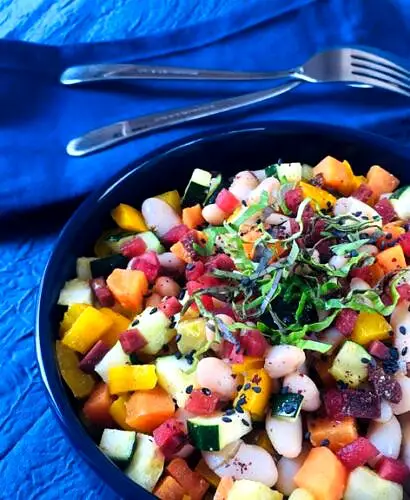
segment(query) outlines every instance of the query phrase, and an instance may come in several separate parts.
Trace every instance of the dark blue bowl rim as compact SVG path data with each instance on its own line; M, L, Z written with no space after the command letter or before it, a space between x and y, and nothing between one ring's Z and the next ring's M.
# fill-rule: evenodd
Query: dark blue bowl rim
M349 128L308 121L293 121L289 120L247 124L243 126L215 129L167 144L127 165L99 188L88 196L84 202L80 205L61 231L45 269L39 288L37 304L35 334L36 354L41 376L53 410L64 432L75 447L90 466L110 487L114 492L124 498L156 498L132 481L106 457L101 453L78 419L70 403L56 365L53 342L49 342L50 336L45 334L49 327L46 313L48 301L47 296L48 278L59 254L64 253L65 242L81 227L82 215L109 192L114 189L117 183L134 174L140 169L179 150L187 149L200 142L211 142L233 134L270 132L297 134L295 133L312 132L323 133L324 138L328 135L345 137L365 146L376 142L379 148L398 156L409 159L410 155L409 149L391 140L372 133Z

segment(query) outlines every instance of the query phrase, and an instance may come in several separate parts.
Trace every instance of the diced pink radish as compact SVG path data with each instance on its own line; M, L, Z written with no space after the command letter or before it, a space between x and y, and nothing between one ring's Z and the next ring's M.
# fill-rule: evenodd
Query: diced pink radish
M151 283L155 281L159 274L160 268L160 263L156 252L152 251L149 251L138 257L133 258L130 262L128 266L129 269L142 271L146 276L147 280Z
M382 360L386 360L390 358L390 351L388 347L382 342L378 340L374 341L372 341L368 348L369 354L370 354L375 357Z
M188 227L183 224L181 224L174 227L167 232L161 239L163 243L169 246L171 246L179 241L190 231Z
M387 480L392 481L399 484L404 484L410 472L406 464L400 460L388 457L383 457L376 465L376 470L380 477Z
M102 307L111 307L114 305L115 301L114 297L107 285L106 280L102 277L98 278L90 279L90 285L93 291L95 297Z
M121 246L121 253L125 256L129 258L137 257L143 254L146 250L146 245L143 239L139 237L136 237L130 241L127 242Z
M153 435L155 442L167 460L170 458L183 448L182 447L187 443L187 436L184 429L184 424L174 418L171 418L167 420L153 431Z
M93 373L95 367L102 359L107 353L110 349L110 347L102 341L100 339L90 350L79 363L79 368L86 373Z
M205 271L205 266L203 262L201 261L196 261L192 263L187 265L185 271L186 278L188 281L193 280L195 281L203 275Z
M335 322L335 326L342 334L349 337L352 333L358 317L359 313L351 309L343 309L338 315Z
M247 330L241 335L240 340L241 347L244 349L244 354L249 356L262 357L265 353L268 347L268 343L265 338L259 330L254 329L250 330Z
M207 271L209 272L215 269L218 269L226 271L231 271L235 269L235 264L233 260L228 255L224 254L218 254L211 257L206 261L205 266Z
M143 348L147 343L146 339L144 337L139 331L138 329L130 329L120 334L119 338L123 351L127 354L134 353Z
M164 312L169 318L180 312L182 310L182 306L180 302L178 301L176 297L169 297L164 300L159 304L158 308Z
M382 367L375 367L369 366L368 371L368 379L371 384L373 384L376 394L386 400L396 404L400 402L402 398L402 389L400 384L392 374L386 373Z
M240 205L240 200L226 188L223 188L218 194L216 198L215 203L221 210L227 214L232 214L236 208Z
M360 437L351 443L346 445L337 452L337 456L347 469L352 470L367 463L370 460L375 458L379 453L377 449L368 439L363 437Z

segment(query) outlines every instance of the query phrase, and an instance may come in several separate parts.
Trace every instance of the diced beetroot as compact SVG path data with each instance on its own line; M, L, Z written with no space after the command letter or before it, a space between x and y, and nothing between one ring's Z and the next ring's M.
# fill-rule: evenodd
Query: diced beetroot
M90 280L90 285L93 291L95 297L102 307L111 307L115 304L115 300L113 295L107 285L105 278L101 277Z
M198 278L197 282L201 284L202 288L207 288L219 286L223 284L223 280L220 279L214 276L207 275L203 275Z
M410 301L410 285L406 283L404 284L402 284L397 287L397 290L400 296L400 300Z
M381 294L380 298L384 305L387 306L391 305L393 303L392 298L389 292L390 291L386 291Z
M205 266L207 271L209 272L215 269L226 271L231 271L235 269L234 261L227 255L222 253L211 257L206 261Z
M329 260L332 256L333 254L331 250L331 246L334 244L334 240L323 240L319 242L314 246L319 253L321 260Z
M247 330L241 335L240 340L241 347L244 349L244 354L250 356L263 357L268 347L268 342L259 330L251 329L252 330Z
M243 363L244 356L242 347L239 346L225 340L224 339L222 343L221 358L228 360L231 363L239 363L237 364Z
M343 335L347 337L351 335L357 320L359 313L351 309L343 309L338 315L335 322L335 326Z
M145 338L138 329L130 329L120 334L119 338L123 351L128 354L134 353L143 348L147 343Z
M373 195L373 191L372 190L369 186L365 184L361 184L352 194L353 197L357 199L366 203L371 199Z
M378 340L375 341L372 341L368 348L369 354L381 360L386 360L390 358L390 350L385 344Z
M384 224L386 224L390 222L395 218L397 217L396 213L393 206L390 201L386 198L382 198L384 199L380 199L375 205L374 208L382 218L383 225Z
M171 246L179 241L190 231L188 227L185 224L181 224L174 227L167 232L161 239L163 243L169 246Z
M300 227L298 222L295 219L291 218L289 219L290 231L291 235L292 235L300 231Z
M371 384L373 384L375 393L379 396L391 402L396 404L400 402L402 397L402 391L401 386L394 376L385 372L382 367L374 367L369 364L368 373L368 379Z
M380 417L380 398L374 393L369 391L350 389L345 390L331 389L324 394L324 403L327 415L331 418L338 419L348 416L366 419L372 419Z
M160 263L156 252L152 251L148 251L142 255L134 258L130 261L129 266L130 269L143 271L146 276L147 280L151 283L155 281L158 276L160 269Z
M127 242L121 246L121 253L125 256L129 258L137 257L143 254L146 250L146 244L143 239L139 237L135 237L135 238L128 242Z
M99 340L90 350L79 363L79 368L86 373L93 373L95 367L102 359L105 355L110 349L108 345L103 342L104 341Z
M155 442L160 449L166 459L170 458L175 454L179 452L187 442L187 436L185 432L185 428L184 423L174 418L170 418L163 423L153 431L153 435Z
M408 232L409 233L405 233L400 236L398 241L403 250L404 253L406 257L410 257L410 233Z
M229 215L233 213L236 208L240 205L240 200L237 199L233 193L231 193L228 189L224 188L218 194L216 198L215 203L222 211Z
M213 393L209 390L205 389L196 389L191 392L184 409L196 415L208 415L212 414L216 410L219 400L218 396Z
M323 238L323 236L324 235L320 234L326 230L326 221L323 219L319 219L315 222L312 233L313 243L315 243L319 241L319 240Z
M352 470L367 463L370 460L376 457L379 453L377 449L368 439L363 437L360 437L353 442L346 445L337 452L337 456L339 459L347 469Z
M182 306L181 304L176 297L168 297L159 304L158 308L164 312L169 318L180 312L182 310Z
M324 188L325 184L325 179L323 174L321 173L320 173L316 175L308 182L312 185L320 188Z
M186 278L188 281L193 280L195 281L203 275L205 271L205 266L203 262L198 260L194 262L187 265L186 268L185 272Z
M380 477L387 480L400 484L404 484L410 472L406 464L400 460L388 457L383 457L376 465L376 470Z
M302 220L305 226L306 225L307 225L315 215L315 212L311 205L310 204L305 207L305 208L302 215Z
M373 279L373 274L374 274L370 266L364 266L360 268L352 269L350 272L350 277L353 278L358 278L366 282L367 283L372 283Z
M284 200L287 207L292 213L292 214L296 215L298 210L299 206L303 200L303 192L301 188L297 187L298 188L291 189L286 192L284 196Z

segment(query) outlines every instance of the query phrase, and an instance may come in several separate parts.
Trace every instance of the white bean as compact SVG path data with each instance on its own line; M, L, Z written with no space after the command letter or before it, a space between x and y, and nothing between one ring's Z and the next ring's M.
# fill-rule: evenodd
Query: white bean
M265 169L261 169L259 170L251 171L252 174L257 178L259 182L263 181L267 177L266 175L266 171Z
M153 229L156 234L161 237L165 235L172 228L182 223L182 220L172 207L162 200L158 198L147 198L142 205L142 214L148 226Z
M161 276L156 279L153 289L154 291L163 297L168 297L172 296L177 297L179 294L181 289L177 282L171 278L165 276Z
M215 452L202 452L203 459L210 469L214 471L226 463L234 457L243 442L242 440L238 440L231 443L226 446L222 450Z
M289 458L282 456L277 464L278 474L278 479L276 483L276 487L279 491L285 495L289 496L292 492L297 487L294 481L295 476L303 464L307 454L307 450L303 450L298 457L294 458Z
M276 200L278 192L280 187L280 183L277 179L273 177L269 177L262 181L250 194L247 201L247 205L252 205L260 202L260 197L264 191L268 193L269 197L269 202L272 203Z
M405 301L397 305L392 314L390 322L394 332L394 345L398 350L400 359L406 362L410 362L410 321L409 302ZM402 352L406 353L403 356Z
M371 207L365 203L353 197L348 197L346 198L339 198L334 206L334 215L338 216L341 215L351 215L360 213L360 216L356 217L364 222L368 220L365 219L360 219L360 217L367 217L374 225L374 227L368 227L361 232L365 232L369 234L373 233L377 228L382 228L382 220L379 214ZM353 223L353 221L346 221L346 226Z
M289 458L294 458L298 457L302 449L302 422L300 414L295 420L286 419L282 419L274 416L268 415L266 422L266 430L273 447L279 454Z
M393 413L392 409L390 405L386 400L382 400L381 403L381 412L380 417L373 419L377 422L381 423L385 423L389 421L392 417Z
M288 221L289 221L290 217L277 213L271 213L265 220L266 223L272 225L280 225Z
M290 393L297 393L303 395L304 399L303 398L301 409L307 411L317 411L321 404L319 391L316 385L310 377L301 373L293 373L286 376L283 381L283 386L289 388Z
M401 453L400 457L409 468L410 466L410 413L404 415L401 415L399 418L402 430L402 446Z
M265 369L271 378L281 378L297 370L304 362L306 358L304 351L297 347L289 345L280 345L271 347L267 352L265 359Z
M186 263L171 252L164 252L166 253L159 254L158 257L161 267L161 271L165 273L165 274L178 275L183 273L185 269Z
M402 391L402 398L400 402L396 404L391 403L391 405L394 415L400 415L410 411L410 378L404 375L400 375L395 377L400 384Z
M382 455L393 458L397 458L399 455L402 437L401 428L399 422L395 416L393 416L388 422L382 423L372 421L367 432L367 437Z
M361 246L358 250L359 253L366 253L370 255L371 256L376 256L379 252L378 248L374 245L368 244Z
M350 282L350 290L353 291L359 290L363 290L363 291L371 289L370 285L365 281L359 278L353 278Z
M227 216L228 215L215 204L209 204L203 208L202 213L203 218L210 224L213 225L221 225Z
M234 179L229 189L240 201L246 201L248 198L251 191L257 187L259 183L259 181L255 175L249 171L244 171L237 174Z
M330 258L328 263L333 267L336 269L339 269L343 267L348 261L349 260L345 257L340 255L335 255Z
M236 383L235 378L232 377L232 370L230 366L220 359L215 357L208 357L200 360L197 367L197 378L198 384L202 387L207 388L216 393L223 399L231 399L236 391Z

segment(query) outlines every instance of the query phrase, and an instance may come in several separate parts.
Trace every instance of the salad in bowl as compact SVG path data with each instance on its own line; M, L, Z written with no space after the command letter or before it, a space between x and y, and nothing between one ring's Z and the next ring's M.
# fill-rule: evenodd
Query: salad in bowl
M407 372L410 359L410 187L399 187L399 180L381 166L372 165L365 176L355 175L349 163L329 156L313 167L302 163L277 163L256 171L241 171L229 180L217 172L194 169L184 193L173 190L145 200L139 208L123 203L112 209L113 228L103 233L95 243L94 254L78 258L75 278L64 284L57 303L65 309L55 349L60 374L79 404L80 417L100 448L128 477L162 500L283 500L401 500L410 464L410 379Z

